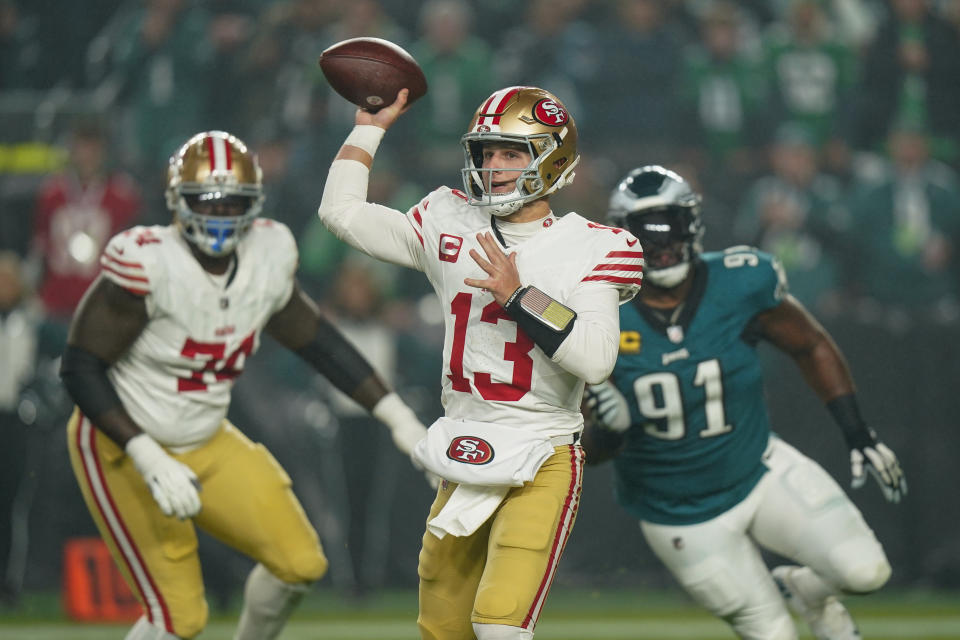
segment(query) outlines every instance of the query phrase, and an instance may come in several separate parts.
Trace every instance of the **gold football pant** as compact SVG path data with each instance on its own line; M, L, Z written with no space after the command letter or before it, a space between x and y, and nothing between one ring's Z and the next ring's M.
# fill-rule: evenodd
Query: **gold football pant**
M163 515L140 474L121 449L76 409L68 424L68 445L72 466L88 508L119 569L142 604L149 622L183 638L193 638L206 626L207 611L194 525L262 564L278 578L289 583L312 582L323 576L328 566L317 535L292 491L290 478L264 446L252 442L226 420L209 442L187 453L170 455L193 469L201 484L202 510L194 519L184 521Z
M533 630L544 604L566 542L572 530L578 508L582 482L583 450L578 444L556 447L554 454L543 464L532 482L510 490L494 514L473 535L462 537L448 535L440 540L429 531L424 534L418 569L420 579L418 623L423 640L461 640L475 638L472 622L516 626ZM436 516L446 503L457 484L450 483L440 488L427 520Z

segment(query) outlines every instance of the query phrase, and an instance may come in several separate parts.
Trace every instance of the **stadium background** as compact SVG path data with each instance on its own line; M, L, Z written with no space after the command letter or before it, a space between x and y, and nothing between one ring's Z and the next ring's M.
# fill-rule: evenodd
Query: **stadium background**
M833 333L850 360L868 420L900 456L911 490L902 505L887 505L873 484L851 495L889 553L894 572L888 589L894 593L954 593L960 589L960 513L956 461L960 455L960 339L957 295L960 270L960 3L955 0L743 0L578 0L484 1L256 0L0 0L0 248L19 258L29 289L42 292L48 266L38 240L38 198L52 177L72 167L71 147L79 134L104 138L108 171L123 172L142 200L133 222L151 225L169 220L162 197L166 159L179 143L200 129L227 129L260 153L268 196L264 214L290 224L300 243L302 281L382 368L428 424L438 414L441 330L435 303L421 276L358 259L320 227L314 216L329 163L352 124L352 106L330 92L315 63L320 50L357 34L384 37L407 47L425 68L431 91L389 132L374 169L370 198L404 209L437 184L460 185L460 136L478 102L498 87L522 83L546 87L564 101L578 122L582 160L575 184L554 197L555 208L603 221L607 192L628 168L653 162L677 168L703 191L707 249L755 244L782 257L797 294ZM414 587L422 523L431 495L421 477L391 448L388 436L296 362L267 341L237 386L231 418L250 435L265 442L288 470L331 559L331 574L316 588L357 602ZM5 567L2 617L22 615L26 603L61 589L64 542L95 533L70 472L62 430L69 407L54 373L68 315L32 299L41 346L27 376L13 382L17 396L4 407L4 516L12 522L13 551ZM613 503L608 465L587 471L582 509L557 580L557 589L677 590L645 546L634 523ZM849 474L841 434L788 360L767 351L767 389L774 428L846 484ZM205 574L214 610L230 611L250 564L203 538ZM920 181L928 198L919 208L902 205L897 185ZM918 147L931 155L916 172L897 168ZM906 25L895 9L919 4L923 26ZM926 62L911 68L902 49L920 43ZM809 19L816 37L801 46L801 24Z

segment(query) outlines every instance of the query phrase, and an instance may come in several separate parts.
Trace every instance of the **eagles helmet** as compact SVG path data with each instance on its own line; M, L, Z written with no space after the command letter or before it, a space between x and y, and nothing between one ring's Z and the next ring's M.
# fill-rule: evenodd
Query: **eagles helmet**
M577 129L573 118L557 98L543 89L525 86L515 86L499 90L484 100L474 115L467 132L461 139L465 154L465 166L461 173L469 204L488 208L492 214L499 216L510 215L529 202L544 197L572 182L574 177L573 170L579 160L577 149ZM489 184L493 169L483 169L483 146L490 143L514 143L523 146L532 158L530 164L518 173L515 190L508 193L493 193Z
M261 170L256 157L241 140L224 131L208 131L193 135L169 160L166 201L185 239L205 254L216 257L229 255L248 231L261 210L264 199Z
M611 225L627 229L639 239L644 251L645 265L644 279L656 286L670 288L677 286L687 277L693 262L702 250L702 238L704 231L700 209L701 198L681 176L660 166L652 165L633 169L622 179L610 197L607 219Z

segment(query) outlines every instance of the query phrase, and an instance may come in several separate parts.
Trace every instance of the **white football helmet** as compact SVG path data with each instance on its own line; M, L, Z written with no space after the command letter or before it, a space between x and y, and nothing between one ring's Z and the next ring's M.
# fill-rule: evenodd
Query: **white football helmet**
M572 182L574 177L573 170L579 160L577 152L577 129L573 118L559 100L547 91L535 87L515 86L499 90L486 99L477 110L466 133L461 139L465 154L465 166L462 172L464 187L470 204L487 208L493 215L504 216L515 212L528 202L544 197ZM494 193L489 189L491 169L483 168L483 146L490 143L513 143L525 146L531 157L531 163L517 175L515 190L508 193Z
M702 238L704 231L700 210L701 198L681 176L661 166L651 165L634 169L625 176L611 194L607 218L609 224L626 229L639 239L644 251L645 266L644 279L654 285L665 288L677 287L689 274L692 263L702 251Z
M261 170L256 157L241 140L224 131L208 131L194 135L170 158L166 196L167 206L174 214L176 222L186 240L206 254L215 257L229 255L248 231L261 210L264 199Z

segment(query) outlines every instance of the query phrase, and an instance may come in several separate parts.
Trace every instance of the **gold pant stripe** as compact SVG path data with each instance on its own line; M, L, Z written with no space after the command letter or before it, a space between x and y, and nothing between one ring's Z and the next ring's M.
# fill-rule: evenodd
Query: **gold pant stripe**
M109 531L114 543L125 563L129 574L140 595L148 619L153 625L163 627L168 633L173 633L173 626L169 609L148 570L134 542L128 534L126 528L110 494L100 466L95 439L96 432L89 419L78 412L74 415L79 421L77 432L77 446L80 456L80 460L88 490L98 509L105 526Z
M583 462L584 458L583 449L578 446L568 445L571 455L570 463L572 472L570 484L568 492L554 539L547 568L533 604L527 614L521 627L532 631L536 624L541 612L554 577L562 554L571 533L579 505L582 482Z

